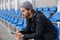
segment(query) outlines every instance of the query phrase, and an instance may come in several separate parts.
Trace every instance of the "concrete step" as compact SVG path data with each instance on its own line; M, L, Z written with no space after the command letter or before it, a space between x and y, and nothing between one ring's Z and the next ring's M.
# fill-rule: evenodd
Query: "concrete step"
M11 34L10 34L4 25L0 23L0 40L17 40L17 38L16 38Z

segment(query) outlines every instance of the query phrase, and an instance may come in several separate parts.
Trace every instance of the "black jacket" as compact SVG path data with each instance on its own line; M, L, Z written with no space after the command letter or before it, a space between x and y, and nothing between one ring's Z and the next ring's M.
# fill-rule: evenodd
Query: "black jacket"
M36 11L38 12L34 12L33 15L33 17L29 19L27 19L27 25L26 29L21 32L23 35L24 33L24 40L32 39L39 40L54 40L56 36L56 32L57 32L55 28L51 22L43 15L43 13Z

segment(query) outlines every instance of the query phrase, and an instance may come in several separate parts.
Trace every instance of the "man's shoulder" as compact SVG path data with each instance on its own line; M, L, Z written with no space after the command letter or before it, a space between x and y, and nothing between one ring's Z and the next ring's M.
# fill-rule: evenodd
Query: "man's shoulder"
M34 12L36 13L36 17L38 17L43 16L43 13L39 11Z
M40 11L36 11L37 14L44 14Z

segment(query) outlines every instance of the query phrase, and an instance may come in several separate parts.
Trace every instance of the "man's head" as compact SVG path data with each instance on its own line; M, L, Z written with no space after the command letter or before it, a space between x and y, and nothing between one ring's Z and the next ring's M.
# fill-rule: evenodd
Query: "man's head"
M28 1L26 1L21 5L21 9L20 7L22 13L24 17L25 18L29 18L33 12L34 11L33 8L32 4Z

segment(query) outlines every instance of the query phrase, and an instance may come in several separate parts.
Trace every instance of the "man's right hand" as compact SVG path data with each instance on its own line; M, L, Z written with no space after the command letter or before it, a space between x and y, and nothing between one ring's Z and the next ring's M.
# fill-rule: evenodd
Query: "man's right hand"
M23 39L23 35L19 32L15 32L17 33L14 33L14 36L19 40Z

